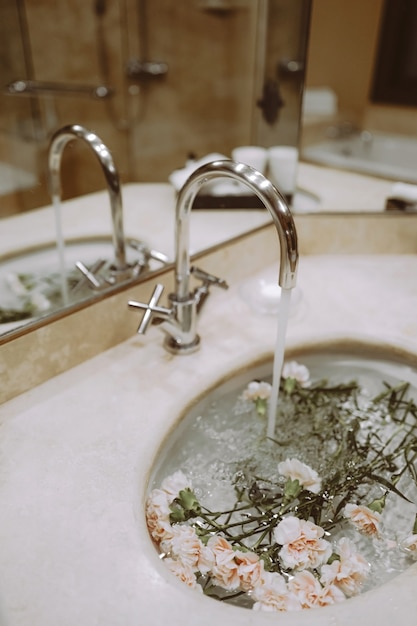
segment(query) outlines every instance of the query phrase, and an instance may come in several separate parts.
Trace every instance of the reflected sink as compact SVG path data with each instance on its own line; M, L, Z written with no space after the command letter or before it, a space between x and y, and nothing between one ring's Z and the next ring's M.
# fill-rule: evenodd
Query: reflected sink
M0 323L4 324L24 321L50 313L64 306L58 251L55 243L20 251L2 259L0 274ZM99 238L77 239L65 241L65 261L68 290L68 300L65 305L72 305L93 296L94 292L77 268L75 263L80 262L89 269L99 260L101 265L97 275L105 286L104 278L114 258L113 245L110 237ZM128 245L126 251L128 264L139 263L132 277L150 268L141 248L144 244L131 240L132 245Z
M263 519L255 537L257 541L274 518L282 520L307 509L309 514L300 513L299 518L324 527L329 544L329 553L337 553L340 537L345 536L364 556L364 563L370 562L372 576L364 577L354 595L367 593L382 585L387 586L412 565L413 560L401 542L412 533L416 513L417 489L415 470L406 478L404 455L411 453L410 464L415 466L417 453L417 356L380 347L348 342L287 351L286 362L294 360L306 366L310 373L310 383L286 387L282 380L276 430L273 439L266 438L266 416L244 393L251 381L271 382L272 360L256 363L244 368L197 400L181 417L160 450L151 475L148 494L148 527L157 549L164 552L171 570L176 573L171 563L182 558L178 546L166 534L160 543L149 520L149 501L181 471L180 489L191 491L198 505L190 498L183 500L182 491L171 497L171 510L178 518L169 518L172 528L191 524L199 537L211 538L220 534L236 549L251 550L256 542L250 538L256 519ZM211 590L210 594L231 604L252 608L258 589L256 581L247 596L245 587L221 588L214 565L208 574L196 573L196 584ZM385 502L377 515L385 515L380 537L365 535L349 524L340 506L361 504L374 512L373 502L381 499ZM284 499L285 478L295 480L293 476L279 473L278 464L296 458L318 473L320 485L315 491L298 483L289 500ZM269 544L265 538L257 553L263 564L288 581L301 570L298 566L290 567L278 553L279 541L270 535ZM318 573L327 561L327 557L319 564L304 565L306 571ZM409 438L400 456L393 453L400 445L405 432ZM240 507L244 511L235 523L230 512ZM229 531L218 530L230 524ZM369 479L368 472L379 476ZM291 497L296 504L290 508Z

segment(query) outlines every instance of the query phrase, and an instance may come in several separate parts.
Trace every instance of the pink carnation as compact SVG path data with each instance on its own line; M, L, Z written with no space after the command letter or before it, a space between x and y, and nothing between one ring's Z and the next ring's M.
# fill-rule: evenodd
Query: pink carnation
M322 566L321 571L321 582L326 585L335 584L346 596L350 597L359 593L360 589L370 570L370 565L360 554L356 552L354 545L346 538L341 538L337 546L336 553L340 556L340 560L334 560L331 564Z
M294 516L288 516L279 523L274 532L275 541L282 546L279 554L283 564L286 568L299 570L307 568L315 568L327 561L331 553L331 547L329 543L322 538L324 534L324 530L320 527L309 521L301 520Z
M352 524L361 532L366 535L378 537L380 534L380 529L381 517L380 513L374 511L363 505L351 504L347 504L344 509L344 516L351 521Z
M171 536L161 543L161 549L192 569L194 571L199 571L204 574L210 570L214 563L214 559L212 551L205 546L198 537L194 529L190 526L178 525L174 525L172 528Z
M148 496L145 509L146 509L146 519L149 532L156 543L159 543L168 539L172 536L172 527L169 520L170 512L170 502L166 492L159 489L154 489Z
M188 587L202 591L201 586L197 583L195 573L189 565L185 564L178 560L167 558L164 562L169 571L173 573L181 582L185 583Z
M343 592L334 585L328 585L322 586L319 581L315 578L311 572L307 571L303 571L296 574L294 578L288 583L288 588L297 598L303 608L310 608L329 605L346 600Z
M225 589L230 590L238 589L240 584L238 565L235 559L235 553L231 545L225 538L214 536L208 540L207 547L213 552L214 558L214 564L211 573L215 582Z
M281 475L292 480L298 480L300 485L310 492L317 494L321 488L321 480L317 472L307 465L295 458L291 458L279 463L278 466L278 470Z
M263 563L255 553L249 552L235 551L235 561L238 566L239 586L242 591L249 591L255 588L260 582L264 572Z
M273 572L264 572L260 582L251 594L252 599L256 602L253 606L253 610L262 611L292 611L301 609L301 605L295 595L288 588L284 579L280 574Z

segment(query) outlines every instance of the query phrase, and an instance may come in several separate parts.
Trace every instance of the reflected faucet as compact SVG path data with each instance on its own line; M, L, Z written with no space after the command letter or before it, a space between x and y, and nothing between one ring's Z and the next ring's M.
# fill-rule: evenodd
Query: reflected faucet
M92 132L79 125L68 125L57 131L51 139L48 162L49 166L51 195L54 203L58 203L61 198L60 169L62 155L66 145L75 138L81 139L92 149L99 161L106 180L110 201L113 232L114 264L112 271L116 283L129 277L129 267L126 260L125 240L123 226L123 212L121 190L119 176L110 152L100 138Z
M163 290L162 284L156 286L148 304L129 300L128 306L145 311L138 329L138 334L144 334L150 323L162 323L161 329L166 333L164 347L173 354L188 354L197 350L200 342L196 329L197 314L206 298L212 285L227 288L226 282L190 265L189 238L189 224L191 209L195 198L202 185L217 178L230 178L244 184L256 194L270 213L277 231L280 244L280 263L278 284L285 289L295 288L298 263L298 249L296 228L287 202L277 188L261 173L245 164L226 160L212 162L197 169L187 180L178 195L176 209L176 226L175 241L176 247L175 270L175 293L168 295L172 308L160 307L158 302ZM203 283L192 292L190 290L190 278L192 274Z

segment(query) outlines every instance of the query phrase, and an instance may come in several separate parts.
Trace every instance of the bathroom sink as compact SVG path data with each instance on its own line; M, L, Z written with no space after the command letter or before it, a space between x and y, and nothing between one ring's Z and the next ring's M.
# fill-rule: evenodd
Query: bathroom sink
M58 251L55 242L19 251L2 259L0 269L0 323L4 324L20 322L49 313L66 305L72 305L92 296L94 292L85 281L81 283L83 276L76 266L76 262L81 262L89 269L98 261L103 262L98 274L104 283L104 273L112 263L114 255L111 238L87 238L66 241L64 255L67 283L66 304L64 299ZM129 246L127 246L127 262L132 263L141 258L142 253ZM139 267L138 273L144 269Z
M215 545L214 537L221 536L236 551L252 552L260 541L256 558L276 576L279 572L285 584L302 571L324 576L328 558L340 549L342 535L356 549L362 551L363 577L353 593L342 586L338 588L344 600L358 594L363 597L382 586L388 587L413 564L412 551L403 543L415 530L417 487L415 469L406 480L408 461L414 468L417 452L417 356L370 345L350 342L307 347L287 352L286 362L303 364L311 375L307 383L304 373L299 383L293 383L295 368L282 380L275 433L272 438L266 437L267 412L262 400L257 404L251 395L257 385L271 382L273 360L266 360L243 368L201 397L182 415L159 451L149 482L147 518L149 531L157 549L163 551L170 570L178 576L177 568L172 565L182 559L180 548L170 536L172 529L191 525L205 546ZM274 519L296 518L325 529L325 538L329 538L328 553L321 563L289 565L278 552L278 535L272 535ZM196 575L196 584L218 599L247 608L259 608L258 582L236 583L238 587L228 587L218 573L217 565L211 565L212 569ZM155 529L153 497L166 489L170 492L170 531ZM374 534L359 527L353 513L348 523L347 511L358 505L375 516ZM310 485L314 474L318 487L306 486L285 467L295 459L310 470ZM407 447L401 438L407 432ZM173 483L179 489L174 496ZM332 556L341 562L344 556ZM265 538L269 531L269 544Z

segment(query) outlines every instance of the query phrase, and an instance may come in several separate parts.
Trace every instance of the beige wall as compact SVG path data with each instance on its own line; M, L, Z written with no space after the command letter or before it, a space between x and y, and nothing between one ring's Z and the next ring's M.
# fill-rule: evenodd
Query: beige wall
M369 98L383 6L383 0L313 0L306 84L311 87L331 87L338 95L339 118L357 123L363 128L406 134L417 134L417 110L412 107L377 105L371 103Z
M339 108L343 113L356 119L361 119L367 105L379 25L383 0L313 0L308 61L306 82L308 86L315 87L327 86L332 88L338 96Z

